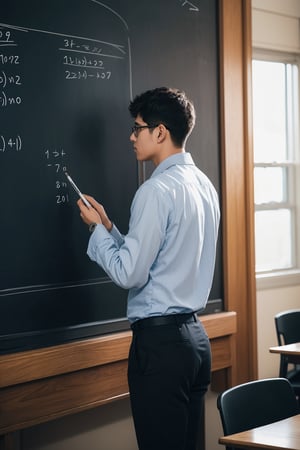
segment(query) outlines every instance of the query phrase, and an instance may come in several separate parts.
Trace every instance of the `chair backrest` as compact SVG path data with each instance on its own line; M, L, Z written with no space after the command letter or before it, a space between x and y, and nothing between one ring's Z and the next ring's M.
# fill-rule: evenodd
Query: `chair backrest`
M291 310L284 311L275 315L275 322L278 344L279 345L290 344L296 342L300 342L300 309L295 309Z
M248 382L231 388L222 393L218 396L217 403L222 423L224 435L232 434L256 427L261 426L295 415L299 413L298 404L292 387L289 381L284 378L271 378Z

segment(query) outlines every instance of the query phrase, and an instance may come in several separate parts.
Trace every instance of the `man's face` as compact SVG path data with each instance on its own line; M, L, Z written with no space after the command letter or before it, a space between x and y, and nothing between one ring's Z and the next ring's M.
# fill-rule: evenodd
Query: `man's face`
M149 128L149 125L138 115L135 120L132 134L130 136L130 140L133 144L133 147L138 161L147 161L151 160L155 163L157 159L160 148L157 144L157 136L156 127Z

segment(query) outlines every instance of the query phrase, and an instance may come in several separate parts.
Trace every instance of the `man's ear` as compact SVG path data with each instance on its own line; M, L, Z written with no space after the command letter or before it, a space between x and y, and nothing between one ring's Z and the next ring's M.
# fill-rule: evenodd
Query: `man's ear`
M164 125L163 124L159 124L157 128L158 128L158 133L157 138L159 143L163 142L165 140L166 136L166 135L168 131Z

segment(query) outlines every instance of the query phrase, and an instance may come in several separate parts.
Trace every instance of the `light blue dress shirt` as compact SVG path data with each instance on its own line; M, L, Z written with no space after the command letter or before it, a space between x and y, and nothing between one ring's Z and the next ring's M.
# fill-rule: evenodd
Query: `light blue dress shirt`
M123 236L114 225L110 233L103 225L98 225L90 238L87 252L90 258L102 267L116 285L129 289L127 311L129 322L152 316L197 311L205 307L211 287L214 271L216 246L220 216L218 196L211 182L195 165L190 153L178 153L169 157L157 166L151 177L138 188L132 203L128 234Z

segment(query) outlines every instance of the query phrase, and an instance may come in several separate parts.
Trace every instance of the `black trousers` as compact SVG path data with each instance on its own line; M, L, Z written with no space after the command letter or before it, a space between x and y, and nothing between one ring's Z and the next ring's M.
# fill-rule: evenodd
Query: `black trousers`
M210 383L211 361L210 344L204 328L196 316L186 315L179 315L179 321L169 324L151 325L151 320L147 319L139 322L146 327L133 327L133 337L129 354L128 377L131 405L133 417L139 450L196 450L200 434L201 418L204 401L204 396Z

